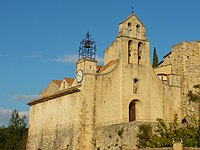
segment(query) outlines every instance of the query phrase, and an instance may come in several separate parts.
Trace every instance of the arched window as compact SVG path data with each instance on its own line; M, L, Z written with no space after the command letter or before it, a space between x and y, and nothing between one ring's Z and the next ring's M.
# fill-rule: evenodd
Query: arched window
M130 40L128 42L128 62L129 64L132 63L132 52L133 46L133 42L134 41Z
M136 101L134 100L132 100L129 105L129 122L132 121L136 121Z
M63 86L62 89L65 89L65 82L63 82Z
M140 26L138 24L136 27L136 37L137 39L140 31Z
M142 59L141 55L142 57L142 52L143 44L144 43L140 42L138 44L138 65L141 65L141 57Z
M134 79L133 80L133 93L136 94L138 93L138 79L136 78Z
M128 23L127 32L127 36L130 36L131 28L131 23Z

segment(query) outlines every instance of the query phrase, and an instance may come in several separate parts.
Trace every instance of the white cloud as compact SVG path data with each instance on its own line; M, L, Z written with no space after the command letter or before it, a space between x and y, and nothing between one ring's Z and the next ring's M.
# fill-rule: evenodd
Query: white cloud
M39 97L38 95L15 95L11 97L13 98L11 99L16 100L33 100Z
M103 65L104 61L104 58L97 56L96 60L97 58L97 63Z
M76 54L70 54L72 55L67 55L63 57L55 58L50 60L52 61L60 63L66 63L68 64L71 63L69 64L74 63L72 64L76 63L77 59L78 61L78 55ZM97 55L96 61L97 59L98 64L102 64L103 62L103 58L98 56Z
M32 53L27 55L21 56L24 58L33 58L42 57L43 55L43 51L32 51L34 52L30 52Z
M41 55L28 55L24 56L21 57L25 58L35 58L43 56Z
M11 119L11 114L13 110L12 109L8 109L0 108L0 126L5 125L6 127L9 123L10 117ZM18 112L20 117L24 116L25 114L26 118L26 123L28 123L29 115L29 111L20 111Z
M65 55L67 56L56 58L50 60L52 61L62 63L75 63L78 59L78 58L77 54L73 54L71 55Z

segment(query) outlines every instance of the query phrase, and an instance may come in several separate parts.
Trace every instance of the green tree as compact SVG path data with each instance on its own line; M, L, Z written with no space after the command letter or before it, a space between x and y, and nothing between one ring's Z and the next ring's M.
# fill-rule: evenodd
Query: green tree
M138 148L143 148L148 147L155 148L168 147L172 147L173 143L173 139L182 139L183 143L184 146L189 147L198 147L198 144L199 140L197 134L198 136L198 128L195 126L190 126L189 124L185 125L179 124L177 115L175 115L173 122L169 123L165 123L163 119L158 118L157 121L158 121L157 125L152 125L148 124L148 125L143 124L139 125L139 130L137 135L138 139L137 144Z
M200 122L200 84L195 85L193 86L194 90L194 91L189 90L191 91L189 91L187 96L189 97L189 102L193 102L197 104L198 119Z
M200 84L195 85L193 86L194 90L194 91L189 90L191 91L189 91L187 96L189 97L189 102L191 102L195 103L197 107L194 107L198 110L196 111L198 114L197 113L198 117L198 126L197 137L196 137L198 140L198 147L200 147Z
M12 113L9 123L8 127L1 127L0 130L0 149L3 150L21 150L25 149L27 136L28 131L26 127L26 121L25 123L26 116L20 117L17 110L14 110Z
M153 68L158 67L158 57L156 51L156 47L154 47L153 56L153 65L152 63Z
M139 133L137 135L138 138L137 147L142 148L149 147L149 143L147 141L151 138L152 134L152 126L149 124L143 124L139 125Z

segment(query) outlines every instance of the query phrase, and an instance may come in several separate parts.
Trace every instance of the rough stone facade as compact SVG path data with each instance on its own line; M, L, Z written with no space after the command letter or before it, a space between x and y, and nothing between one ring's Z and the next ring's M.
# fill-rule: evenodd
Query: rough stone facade
M137 132L138 128L137 127L139 123L137 122L124 122L126 123L121 123L109 125L108 126L98 127L95 129L96 145L96 150L102 150L106 149L113 150L117 150L129 148L133 148L136 149L137 137Z
M164 61L160 64L158 68L153 69L150 63L149 52L150 54L150 43L146 37L146 31L145 27L133 13L119 25L119 31L115 40L104 52L104 66L97 66L97 61L86 58L81 58L77 61L76 66L77 75L76 80L67 78L58 82L52 81L45 90L41 93L41 97L29 103L30 107L30 113L28 139L27 146L27 150L53 150L57 149L61 150L77 150L130 149L136 148L137 123L143 121L153 122L159 117L167 121L173 120L174 114L178 114L179 118L183 118L182 107L182 100L189 86L191 89L193 83L199 82L199 64L198 59L200 58L199 47L199 42L191 43L185 42L173 47L172 52L166 55ZM84 45L87 48L91 45Z
M195 41L197 42L183 42L173 46L172 51L165 56L164 57L164 61L162 61L158 67L159 68L155 68L155 72L159 75L166 75L169 81L171 79L170 75L176 75L180 76L181 96L182 113L182 117L186 117L187 119L187 115L191 113L192 107L191 108L187 104L188 100L187 95L189 90L193 90L193 86L199 84L200 84L200 41Z

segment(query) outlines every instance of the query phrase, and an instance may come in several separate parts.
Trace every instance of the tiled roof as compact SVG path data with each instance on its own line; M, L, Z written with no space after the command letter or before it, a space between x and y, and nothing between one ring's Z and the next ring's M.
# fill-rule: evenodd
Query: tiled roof
M53 82L60 86L62 81L63 80L52 80L52 82Z
M40 103L47 101L52 100L58 97L60 97L66 95L67 95L78 92L80 91L77 86L75 87L73 87L66 89L56 92L51 95L41 97L28 103L29 107L30 106Z
M96 67L98 71L102 66L97 65Z
M64 78L65 81L70 85L72 85L73 81L74 83L74 78Z
M112 60L109 62L104 66L100 67L98 71L96 72L100 73L108 68L117 62L117 60Z

